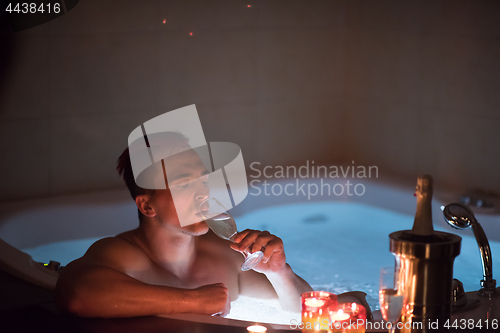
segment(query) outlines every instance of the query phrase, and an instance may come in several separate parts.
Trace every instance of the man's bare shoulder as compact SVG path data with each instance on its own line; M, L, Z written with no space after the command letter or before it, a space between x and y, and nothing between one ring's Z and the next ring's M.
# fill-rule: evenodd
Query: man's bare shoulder
M112 237L109 237L98 240L90 247L82 258L86 263L107 266L128 274L129 272L136 271L151 265L150 259L139 246L131 241L129 232Z

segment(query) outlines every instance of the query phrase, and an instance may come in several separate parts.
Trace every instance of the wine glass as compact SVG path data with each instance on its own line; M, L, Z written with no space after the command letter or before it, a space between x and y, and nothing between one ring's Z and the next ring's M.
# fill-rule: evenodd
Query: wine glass
M222 204L215 198L209 197L202 202L199 207L199 212L212 231L221 238L235 243L234 238L238 233L236 224L234 219ZM261 260L264 255L262 251L257 251L251 254L248 250L242 251L245 258L245 260L241 267L242 271L247 271L255 267Z
M382 316L385 321L392 323L389 332L391 333L395 332L396 321L400 318L402 312L404 300L404 295L398 287L401 282L399 279L400 273L393 267L386 267L381 269L380 277L379 300Z

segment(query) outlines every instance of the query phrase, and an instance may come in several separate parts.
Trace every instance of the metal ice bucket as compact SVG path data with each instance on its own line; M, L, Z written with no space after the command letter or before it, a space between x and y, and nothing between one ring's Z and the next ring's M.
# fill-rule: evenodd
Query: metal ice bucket
M460 255L461 237L453 234L435 231L432 236L420 236L412 234L411 230L396 231L390 234L390 251L395 255L397 267L401 275L399 281L403 281L398 288L406 294L406 306L403 310L401 319L405 326L400 332L436 332L436 325L442 327L446 320L450 319L452 302L453 265L455 257Z

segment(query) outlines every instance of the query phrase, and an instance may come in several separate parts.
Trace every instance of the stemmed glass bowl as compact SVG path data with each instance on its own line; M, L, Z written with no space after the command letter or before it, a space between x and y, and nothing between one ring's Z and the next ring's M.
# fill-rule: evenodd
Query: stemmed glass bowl
M392 323L389 332L391 333L395 332L396 325L398 320L401 316L403 308L405 297L404 293L401 291L400 284L401 284L399 270L397 270L393 267L385 267L381 269L380 277L379 300L382 316L385 321Z
M221 203L216 198L210 197L201 202L198 210L203 218L210 228L218 237L235 243L234 238L238 233L236 223L233 217ZM257 251L252 253L247 250L242 251L245 258L245 260L241 267L242 271L247 271L254 268L255 266L259 264L264 254L262 251Z

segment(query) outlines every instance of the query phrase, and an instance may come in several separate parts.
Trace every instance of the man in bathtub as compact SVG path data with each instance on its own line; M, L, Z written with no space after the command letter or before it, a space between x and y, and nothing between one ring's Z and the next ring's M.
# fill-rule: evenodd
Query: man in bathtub
M313 289L305 281L295 274L286 262L282 240L266 231L246 230L237 235L235 244L217 237L203 220L181 228L177 214L200 221L198 206L209 194L208 187L188 180L202 177L208 173L198 155L191 149L172 157L171 163L165 163L165 172L174 179L166 190L147 190L137 186L133 176L129 153L127 148L119 158L117 167L138 207L140 224L138 228L112 237L102 239L93 244L82 258L77 259L66 266L58 280L55 292L55 302L60 310L85 317L124 317L183 313L216 314L225 315L229 313L231 301L243 294L259 298L278 298L283 308L289 310L300 311L300 294ZM262 261L252 270L246 272L240 271L244 257L239 252L245 250L253 252L261 249L265 253ZM173 132L162 144L173 150L189 148L186 137ZM176 202L181 199L184 207L176 210L172 196L175 190Z

